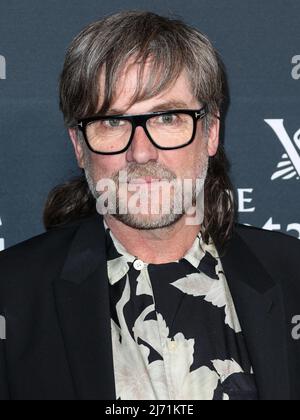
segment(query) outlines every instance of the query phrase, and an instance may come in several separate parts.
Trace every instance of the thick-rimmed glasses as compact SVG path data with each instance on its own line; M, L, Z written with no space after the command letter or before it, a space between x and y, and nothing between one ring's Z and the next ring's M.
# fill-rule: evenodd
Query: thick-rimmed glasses
M136 128L140 126L143 127L151 143L159 149L164 150L170 150L179 149L188 146L194 141L197 129L197 122L205 117L208 112L208 107L204 106L199 110L192 110L188 109L174 110L135 115L123 115L95 116L90 118L86 118L78 121L78 128L82 132L87 145L92 152L105 155L113 155L126 152L129 148L133 140Z

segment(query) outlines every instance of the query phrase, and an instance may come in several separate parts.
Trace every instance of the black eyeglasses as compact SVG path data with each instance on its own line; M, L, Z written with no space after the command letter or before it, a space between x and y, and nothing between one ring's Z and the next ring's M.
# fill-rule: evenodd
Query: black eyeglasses
M208 107L205 106L199 110L174 110L135 115L125 115L95 116L90 118L86 118L78 121L78 128L83 134L86 143L90 150L96 154L109 155L114 155L126 152L129 148L133 140L136 128L139 126L143 127L151 143L159 149L164 150L173 150L182 148L188 146L194 141L197 129L197 122L205 117L208 113Z

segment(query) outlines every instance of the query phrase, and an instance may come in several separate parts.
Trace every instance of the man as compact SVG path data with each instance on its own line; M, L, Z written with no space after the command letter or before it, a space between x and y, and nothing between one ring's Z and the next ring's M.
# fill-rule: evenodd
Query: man
M295 333L295 316L300 313L300 294L298 266L300 243L289 236L235 224L234 202L225 154L219 141L221 107L223 96L223 74L217 54L206 37L182 22L165 18L151 13L134 11L119 13L91 25L78 35L68 50L60 85L61 107L79 165L85 175L54 189L49 196L44 215L47 232L3 252L0 256L0 313L6 321L6 339L0 342L0 398L5 399L80 399L217 400L300 399L300 344Z

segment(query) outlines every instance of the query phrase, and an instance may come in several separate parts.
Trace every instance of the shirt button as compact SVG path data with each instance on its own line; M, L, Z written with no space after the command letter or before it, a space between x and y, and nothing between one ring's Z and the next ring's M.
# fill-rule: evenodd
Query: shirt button
M145 266L144 262L140 260L136 260L133 265L136 270L139 271L143 270L144 266Z

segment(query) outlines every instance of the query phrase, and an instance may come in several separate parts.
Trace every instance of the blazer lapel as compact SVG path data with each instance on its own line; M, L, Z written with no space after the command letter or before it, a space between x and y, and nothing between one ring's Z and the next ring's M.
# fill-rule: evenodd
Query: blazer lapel
M221 258L225 274L228 281L250 355L258 388L260 399L265 400L280 400L290 399L291 393L288 371L287 348L287 328L285 324L285 316L281 293L279 287L266 271L260 262L236 231L225 253Z
M105 234L102 219L98 214L81 223L71 244L70 249L59 279L55 284L55 291L57 307L67 354L74 383L77 398L84 400L112 400L116 398L115 391L111 335L109 294L107 273L105 241Z

